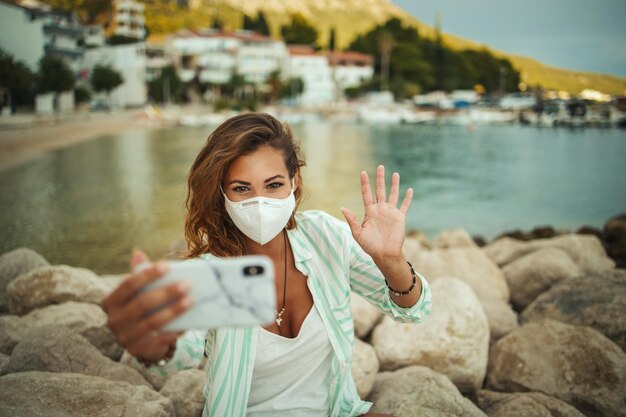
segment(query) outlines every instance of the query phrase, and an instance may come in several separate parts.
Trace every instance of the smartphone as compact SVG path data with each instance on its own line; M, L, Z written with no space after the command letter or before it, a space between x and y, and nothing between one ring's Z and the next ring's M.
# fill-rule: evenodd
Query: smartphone
M163 327L167 331L176 331L192 329L208 329L229 326L247 326L259 324L264 325L275 320L276 294L273 262L266 256L251 255L247 256L208 260L198 259L168 262L170 267L169 271L159 279L147 285L142 291L147 291L179 281L187 281L191 286L189 293L193 300L193 305L184 313ZM150 267L149 262L136 266L135 271ZM158 307L155 311L165 306Z

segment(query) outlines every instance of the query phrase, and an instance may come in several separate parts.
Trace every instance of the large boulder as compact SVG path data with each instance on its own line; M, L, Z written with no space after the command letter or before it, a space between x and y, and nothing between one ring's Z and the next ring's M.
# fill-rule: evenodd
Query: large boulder
M438 234L435 238L433 243L434 247L438 248L467 247L478 247L473 239L465 229L447 229Z
M538 417L585 417L580 411L563 401L553 397L538 392L518 393L502 393L486 390L480 390L477 394L477 405L490 417L525 417L529 416Z
M380 320L384 314L380 310L360 296L352 292L351 297L351 307L354 324L355 333L357 337L362 339L366 337Z
M462 281L451 277L440 277L431 286L434 302L431 313L427 320L417 325L398 323L387 317L374 329L372 343L378 355L383 370L393 370L412 365L426 366L446 376L462 391L471 391L480 388L484 380L488 358L489 338L489 325L480 303L470 287Z
M369 412L391 414L396 417L486 417L486 415L468 399L464 397L447 377L426 367L418 366L412 366L393 372L382 372L377 375L372 391L367 399L374 403Z
M80 332L80 334L99 350L103 355L115 361L119 361L124 351L124 348L118 344L116 337L107 326L100 326L88 328Z
M86 375L97 376L116 381L123 381L136 385L151 386L140 374L133 369L113 361L103 355L85 338L63 326L51 326L32 329L24 335L22 339L13 350L9 364L5 368L5 373L12 373L34 371L41 371L61 373L78 373Z
M596 236L590 235L567 234L547 239L538 239L527 242L516 241L510 238L503 238L495 240L483 248L484 252L495 262L502 267L527 254L541 248L546 248L550 247L560 249L567 253L572 260L579 268L583 273L596 273L600 274L605 273L611 270L615 267L615 262L610 259L607 255L600 240Z
M617 345L600 333L588 327L568 325L554 320L544 320L527 324L496 342L490 352L488 372L488 388L498 391L513 392L538 391L566 401L587 416L620 417L626 416L626 354Z
M360 397L365 398L370 393L380 366L376 352L372 346L356 338L352 360L352 375L354 380Z
M16 316L7 315L5 316L0 316L0 353L10 355L15 346L19 343L25 330L20 317Z
M0 353L0 375L2 375L6 373L4 370L5 368L8 364L10 360L10 356L3 353Z
M600 332L617 344L626 352L626 270L618 269L604 275L588 275L576 277L559 283L546 292L540 295L521 315L522 322L536 321L544 319L554 319L568 324L588 326Z
M19 248L3 254L0 258L0 313L5 313L9 311L8 300L6 296L6 288L9 283L20 275L41 266L50 265L39 253L27 248Z
M527 306L540 294L546 291L553 285L558 282L581 274L581 270L562 249L548 247L550 248L541 248L527 254L506 265L503 270L511 292L511 302L519 312Z
M196 369L190 369L177 372L168 377L160 391L160 394L168 398L172 401L175 411L176 417L201 417L205 402L203 390L206 380L206 376L204 371Z
M405 244L404 251L405 255L422 275L426 277L431 284L443 276L455 276L470 285L482 304L490 324L491 337L494 341L518 327L517 316L508 303L509 299L509 289L504 275L498 266L477 247L467 246L428 250L419 249L415 250Z
M113 381L103 378L71 373L26 372L0 376L0 415L5 416L36 417L146 417L175 417L174 409L171 400L146 387L134 385L124 382Z
M623 213L612 218L605 224L603 232L604 241L606 246L607 254L615 261L618 268L626 268L626 213Z
M22 317L16 316L0 316L0 352L10 354L14 348L26 332L33 328L50 326L55 325L63 325L78 333L80 333L94 327L104 327L107 320L106 314L99 306L89 303L85 303L67 302L62 304L49 306L35 310Z
M30 327L36 327L53 325L57 324L64 325L78 332L94 327L104 326L107 321L107 314L97 305L90 303L76 302L70 301L62 304L52 305L34 310L27 314L21 317L23 325Z
M7 287L7 293L9 301L9 307L12 314L23 315L37 308L53 304L58 304L68 301L88 302L98 304L109 293L110 289L96 274L89 270L60 265L58 266L42 266L21 275L12 281Z

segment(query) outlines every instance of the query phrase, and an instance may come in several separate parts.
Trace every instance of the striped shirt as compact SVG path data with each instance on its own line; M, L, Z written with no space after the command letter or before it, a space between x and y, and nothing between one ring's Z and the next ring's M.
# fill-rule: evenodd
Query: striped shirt
M347 224L321 211L308 211L296 213L296 228L287 233L293 252L296 268L307 277L307 284L321 317L333 349L331 368L332 379L330 386L330 417L358 416L367 412L373 403L360 400L351 371L352 355L354 343L354 330L349 293L353 292L364 298L397 322L408 323L420 323L430 312L432 302L430 289L426 280L418 273L422 288L422 292L416 304L408 308L397 306L390 297L383 275L372 260L354 240ZM258 337L258 326L245 327L227 327L203 331L189 331L179 338L174 356L166 365L149 368L152 372L165 376L176 371L197 367L205 354L207 355L204 417L245 417L251 383ZM202 255L204 259L212 255Z

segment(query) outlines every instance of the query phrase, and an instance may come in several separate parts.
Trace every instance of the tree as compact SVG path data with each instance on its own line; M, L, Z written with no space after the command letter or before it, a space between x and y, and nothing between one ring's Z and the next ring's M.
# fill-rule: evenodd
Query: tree
M23 62L14 60L12 56L0 49L0 89L5 89L9 91L8 104L13 107L16 104L26 104L31 102L32 98L32 87L34 76L30 70Z
M304 81L300 77L296 78L290 78L282 85L279 96L281 98L287 98L296 97L303 93L304 89Z
M170 65L162 69L159 76L148 83L148 93L151 99L163 103L168 102L171 100L177 102L182 100L182 96L184 84L180 78L178 77L174 66Z
M269 27L264 14L263 11L259 11L256 22L255 31L256 32L266 36L270 36L270 32Z
M313 45L317 40L318 34L315 28L309 24L307 20L300 14L294 14L290 25L281 27L281 34L286 44L296 44Z
M336 31L334 27L332 27L330 33L329 37L328 50L331 52L335 51L336 45Z
M75 84L75 77L72 71L66 62L62 58L52 55L46 55L41 58L38 64L37 81L37 90L41 93L46 93L51 92L60 93L66 91L72 90Z
M90 81L94 91L99 92L106 91L107 96L115 89L122 84L124 80L120 73L116 71L107 65L96 65L93 70L90 79Z

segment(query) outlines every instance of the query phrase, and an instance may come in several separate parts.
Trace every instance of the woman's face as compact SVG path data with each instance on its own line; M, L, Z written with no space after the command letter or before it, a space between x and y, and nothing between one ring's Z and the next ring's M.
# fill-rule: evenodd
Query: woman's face
M236 202L259 196L280 199L288 197L291 191L291 180L281 151L269 146L262 146L254 152L240 156L231 163L226 173L222 186L225 193L229 200ZM294 192L297 186L294 178Z

